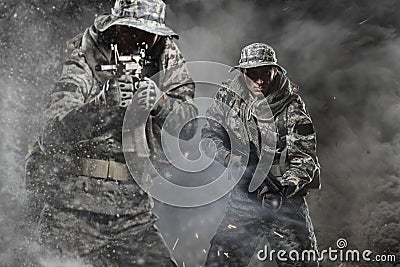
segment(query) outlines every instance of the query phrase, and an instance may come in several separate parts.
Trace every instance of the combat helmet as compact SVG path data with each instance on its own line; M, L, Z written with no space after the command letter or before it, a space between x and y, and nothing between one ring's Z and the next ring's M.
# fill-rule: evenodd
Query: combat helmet
M240 68L244 69L257 67L262 66L276 66L281 70L283 74L286 74L286 70L281 66L277 63L277 59L276 54L273 48L267 44L261 43L253 43L243 48L241 52L241 56L239 61L239 65L233 66L232 70Z
M165 14L166 4L161 0L116 0L114 7L111 10L111 14L102 15L97 18L94 23L95 27L101 32L106 30L113 25L122 25L134 27L147 32L163 36L171 36L176 38L180 38L174 31L165 25Z

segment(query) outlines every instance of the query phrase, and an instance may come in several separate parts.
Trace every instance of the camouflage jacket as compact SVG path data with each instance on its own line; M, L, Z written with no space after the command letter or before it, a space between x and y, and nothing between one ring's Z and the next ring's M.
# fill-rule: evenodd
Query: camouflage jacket
M95 98L100 92L104 83L113 76L108 72L94 70L98 64L109 64L111 55L110 48L106 42L102 43L102 38L93 26L85 31L81 40L75 42L77 47L72 53L71 57L64 65L61 77L57 82L54 90L50 96L50 102L45 113L45 125L41 138L41 144L46 153L56 152L60 150L65 151L76 150L77 154L84 153L80 156L88 156L99 159L106 159L117 156L117 160L124 162L122 157L116 155L121 152L121 129L124 110L119 108L113 110L96 107L93 103ZM177 122L184 121L188 117L192 118L197 111L190 102L184 102L194 97L194 85L189 75L182 55L172 39L168 38L165 41L165 47L160 56L154 60L157 67L144 69L145 76L149 77L161 71L159 85L161 90L166 91L162 111L155 117L150 117L151 130L148 134L148 140L150 147L154 147L153 142L160 140L154 134L162 125L168 113L183 102L185 103L179 108L183 111L175 113L183 117L175 118ZM188 131L189 138L192 131Z
M76 161L83 157L105 160L112 159L119 162L125 162L122 150L122 126L125 109L121 108L112 108L96 105L94 99L100 92L104 83L111 78L111 73L96 71L96 64L109 64L111 55L110 46L103 38L93 25L81 35L73 41L74 49L70 57L63 66L62 74L50 96L50 100L45 113L45 124L40 136L39 147L43 155L52 162L53 168L43 167L46 176L39 175L37 184L41 184L49 202L69 208L109 214L133 214L141 212L138 205L145 209L149 209L150 203L147 195L140 190L137 185L126 185L104 180L80 176L73 173ZM152 152L160 148L160 132L166 117L174 109L175 117L168 127L178 126L182 123L189 120L197 115L197 111L190 101L194 96L194 84L188 73L184 58L172 38L165 38L165 45L158 58L154 58L153 67L142 70L148 78L160 71L158 84L161 90L165 91L162 109L158 114L149 118L146 127L147 142ZM185 128L180 137L189 138L195 133L195 124ZM32 158L27 160L33 166L37 160Z
M281 153L286 149L285 170L281 177L277 177L282 186L286 186L288 196L294 196L312 183L314 188L319 188L319 176L320 168L316 154L316 136L311 119L300 96L295 93L299 88L284 75L280 73L274 83L270 94L263 99L255 99L246 86L241 75L237 76L223 85L216 94L214 102L207 111L207 122L202 131L202 138L209 138L216 144L217 150L215 159L225 165L226 158L229 153L240 155L250 145L248 165L257 164L261 151L272 150L275 155L273 164L279 164ZM271 149L271 144L261 147L259 135L265 134L272 129L277 141ZM268 124L261 124L257 118L263 113L267 114L268 109L271 116L270 121L274 121L274 127L268 130ZM278 125L279 118L283 119L286 131L280 133ZM265 183L258 188L258 192L266 192ZM256 102L257 109L251 109ZM266 105L270 106L266 111Z

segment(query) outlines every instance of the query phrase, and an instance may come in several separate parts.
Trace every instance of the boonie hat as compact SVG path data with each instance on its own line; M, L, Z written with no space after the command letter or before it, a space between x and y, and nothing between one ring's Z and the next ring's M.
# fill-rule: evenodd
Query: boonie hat
M116 0L114 7L111 10L111 14L103 15L96 18L94 24L97 29L102 32L114 25L121 25L134 27L147 32L163 36L171 36L176 38L180 38L174 31L165 25L165 12L166 6L164 2L160 0Z
M234 66L231 71L235 69L241 68L245 69L249 68L253 68L261 66L275 66L279 68L285 75L287 71L281 66L277 62L276 54L273 48L267 44L261 43L254 43L247 46L242 49L240 58L239 65Z

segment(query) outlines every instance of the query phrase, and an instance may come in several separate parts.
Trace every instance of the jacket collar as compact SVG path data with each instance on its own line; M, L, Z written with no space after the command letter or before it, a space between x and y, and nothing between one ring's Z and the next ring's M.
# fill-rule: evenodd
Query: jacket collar
M230 84L230 90L236 94L247 103L254 105L259 108L267 104L271 110L274 116L275 116L280 112L290 103L292 99L296 98L297 96L294 92L298 87L291 82L287 77L287 76L280 72L278 72L278 75L275 79L272 84L271 92L267 96L263 98L257 98L252 95L248 89L241 74L239 74L233 78Z

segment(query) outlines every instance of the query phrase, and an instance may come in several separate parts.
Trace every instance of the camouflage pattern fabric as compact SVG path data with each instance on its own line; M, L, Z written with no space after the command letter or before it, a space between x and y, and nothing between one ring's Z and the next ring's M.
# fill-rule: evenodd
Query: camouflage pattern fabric
M228 136L229 131L237 143L232 148L244 151L241 147L250 145L250 151L248 169L254 168L263 149L273 149L275 153L274 164L279 164L280 157L283 150L287 148L287 156L285 162L285 170L282 176L277 178L287 198L283 198L280 208L273 208L275 203L282 199L277 193L271 190L265 181L254 193L248 193L248 186L251 179L251 172L246 172L232 192L225 216L212 241L207 260L206 266L247 266L261 238L265 237L273 249L295 250L301 251L307 249L316 250L316 241L306 202L304 197L311 182L316 178L319 188L319 172L320 168L316 154L316 136L311 119L300 96L294 92L299 89L280 71L271 88L268 96L264 99L256 99L251 96L245 84L241 75L226 83L218 92L213 103L207 111L208 120L202 131L202 137L210 138L217 146L216 159L224 165L226 156L230 153L240 155L240 151L231 151L231 143ZM263 108L267 103L270 107L278 130L278 118L281 117L286 128L285 143L277 131L278 141L276 147L263 148L258 143L258 135L268 131L267 126L257 122L257 117L262 116ZM281 262L278 266L308 266L303 263L286 263ZM252 118L248 118L250 106L258 107L251 112ZM245 133L249 135L250 144L246 143ZM225 103L227 107L222 106L220 102ZM309 266L319 264L312 262ZM226 125L226 129L221 125Z
M79 210L63 209L59 209L51 206L47 206L43 209L40 227L41 241L43 245L54 250L55 255L68 259L80 258L92 266L106 267L113 266L160 266L165 267L176 266L166 245L159 231L154 225L156 217L148 210L136 215L108 215Z
M309 214L308 208L304 197L295 197L290 199L290 206L285 199L279 210L276 210L262 205L256 194L247 192L248 183L239 183L231 193L231 198L227 205L227 211L212 240L205 265L207 267L273 266L274 261L278 266L318 266L318 262L296 262L292 261L280 262L276 259L272 262L258 260L256 254L259 249L263 249L265 245L268 245L270 250L284 250L288 252L292 250L297 250L300 254L304 250L317 250L317 245L312 223ZM248 265L251 259L252 265ZM294 208L297 212L292 212Z
M316 154L316 134L310 116L305 108L305 104L299 95L294 92L299 89L283 74L279 72L279 77L277 77L270 94L265 98L254 101L246 88L241 75L237 76L231 81L226 82L224 86L220 88L215 98L216 100L207 111L207 122L205 126L202 130L202 137L211 139L217 145L217 151L216 160L223 164L225 163L225 158L230 152L230 144L227 131L231 132L241 151L246 151L240 148L249 145L244 137L249 132L249 137L256 149L249 154L251 159L253 154L260 155L262 149L257 141L258 137L252 136L264 131L268 131L268 129L262 129L262 124L258 125L257 120L258 113L262 113L262 104L268 104L274 116L276 125L277 125L278 115L285 110L286 114L283 116L287 130L286 140L287 146L287 169L280 179L281 185L289 187L290 196L294 195L313 181L314 176L319 179L320 168ZM284 148L279 146L273 149L277 151L274 163L278 164L280 153ZM256 106L256 110L251 112L253 116L249 120L246 118L249 110L249 105ZM232 151L232 153L240 155L240 151ZM223 129L222 125L226 125L228 129ZM212 149L205 147L206 152ZM223 107L221 103L225 103L227 107Z
M103 15L97 17L94 23L99 31L104 31L114 25L123 25L141 29L154 34L164 36L172 36L178 38L178 35L171 29L165 25L165 16L166 4L161 0L148 0L144 1L134 0L116 0L114 7L112 10L111 14Z
M249 68L253 68L263 66L275 66L279 68L283 74L286 74L286 70L278 64L276 54L273 48L267 44L259 43L253 43L243 48L241 52L241 56L239 61L239 65L235 66L234 69L240 68L244 69Z
M73 40L74 51L64 65L62 74L50 96L50 100L45 113L45 123L38 142L34 146L26 161L27 179L27 188L31 193L31 202L39 205L44 202L46 206L40 219L42 243L50 246L65 255L75 255L81 257L86 262L95 266L139 266L138 259L146 266L174 266L170 253L154 225L157 218L150 212L153 206L152 199L142 191L132 178L126 182L98 179L79 175L78 168L79 158L110 160L125 163L122 148L122 124L125 109L118 107L109 107L98 105L94 100L101 90L103 84L112 77L110 73L96 71L96 64L108 64L111 55L110 44L95 27L91 26L82 34ZM167 126L167 130L173 132L185 121L189 121L197 115L197 111L190 101L194 95L194 84L188 73L183 56L171 37L164 37L161 42L162 46L159 55L153 59L153 64L143 70L147 78L159 71L162 73L157 76L160 89L165 91L163 106L158 114L149 118L146 127L147 141L153 155L160 151L160 131L166 117L173 109L182 104L175 112L175 116ZM192 138L196 125L192 123L183 129L180 138ZM138 166L134 175L140 175L142 166Z
M111 108L95 105L93 99L100 92L101 86L112 75L108 73L93 71L97 62L102 62L101 58L97 60L92 55L101 54L88 49L97 49L96 45L87 47L89 42L96 42L89 29L85 34L82 41L84 45L73 52L71 58L64 66L62 75L50 97L50 103L45 113L46 121L41 137L40 146L45 154L49 155L50 159L63 158L66 163L59 165L67 166L67 170L59 170L61 174L70 169L75 169L78 158L90 158L106 160L113 159L118 162L125 162L122 150L122 124L125 109L119 107ZM181 107L173 111L176 115L166 128L180 127L183 121L187 121L196 116L196 108L188 100L194 96L194 86L185 66L184 60L178 49L171 39L166 39L164 52L160 57L161 70L167 70L161 74L160 90L169 90L165 95L162 110L155 116L151 116L148 121L146 134L149 146L155 154L161 149L160 132L166 117L171 111L182 103ZM122 201L117 206L112 198L108 197L109 190L94 192L91 200L84 191L80 197L78 191L70 192L75 188L69 188L65 185L58 184L56 190L57 194L61 193L67 196L62 200L63 206L74 209L81 209L83 204L88 211L116 214L116 212L103 207L119 206L119 212L132 214L132 206L130 200ZM96 188L99 182L88 180L84 186ZM190 136L195 128L184 129L183 139ZM65 183L71 183L78 187L78 183L72 181L68 178ZM88 199L84 203L74 199ZM96 201L96 197L102 200Z

